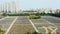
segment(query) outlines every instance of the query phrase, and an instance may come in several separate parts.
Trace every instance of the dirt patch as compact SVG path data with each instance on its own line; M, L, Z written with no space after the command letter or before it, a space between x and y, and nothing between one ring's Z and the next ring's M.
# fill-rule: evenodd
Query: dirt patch
M27 32L31 32L31 33L35 31L31 24L17 24L13 25L13 26L9 32L8 34L25 34Z

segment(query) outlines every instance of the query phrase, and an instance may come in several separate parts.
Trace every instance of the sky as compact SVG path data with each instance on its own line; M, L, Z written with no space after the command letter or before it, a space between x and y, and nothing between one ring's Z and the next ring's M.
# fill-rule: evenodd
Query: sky
M39 8L43 8L56 9L60 9L60 0L0 0L0 4L7 2L11 2L10 3L14 1L18 3L19 4L19 8L24 9L32 9Z

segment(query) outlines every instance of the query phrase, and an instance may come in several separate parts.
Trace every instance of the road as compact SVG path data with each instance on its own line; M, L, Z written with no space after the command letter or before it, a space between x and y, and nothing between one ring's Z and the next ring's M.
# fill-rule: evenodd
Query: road
M51 16L43 16L42 18L47 20L53 23L60 23L60 18L55 17Z
M51 16L42 16L42 18L50 22L56 26L58 28L57 32L60 32L60 18Z

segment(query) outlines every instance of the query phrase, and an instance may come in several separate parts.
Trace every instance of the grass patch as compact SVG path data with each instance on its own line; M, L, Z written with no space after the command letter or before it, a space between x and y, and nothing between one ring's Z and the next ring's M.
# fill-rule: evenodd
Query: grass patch
M35 31L35 32L30 33L30 32L25 33L27 34L41 34L43 33L39 33Z
M0 34L4 34L5 32L6 31L0 30Z
M29 19L40 19L41 18L40 14L39 16L33 15L28 16L31 18Z

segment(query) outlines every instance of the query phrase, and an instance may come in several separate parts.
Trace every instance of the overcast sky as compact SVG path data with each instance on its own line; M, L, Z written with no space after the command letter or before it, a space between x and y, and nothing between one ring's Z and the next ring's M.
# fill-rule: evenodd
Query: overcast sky
M0 4L7 2L10 2L15 1L19 3L19 8L25 9L29 9L34 8L32 9L39 8L46 8L59 9L60 7L60 0L0 0Z

